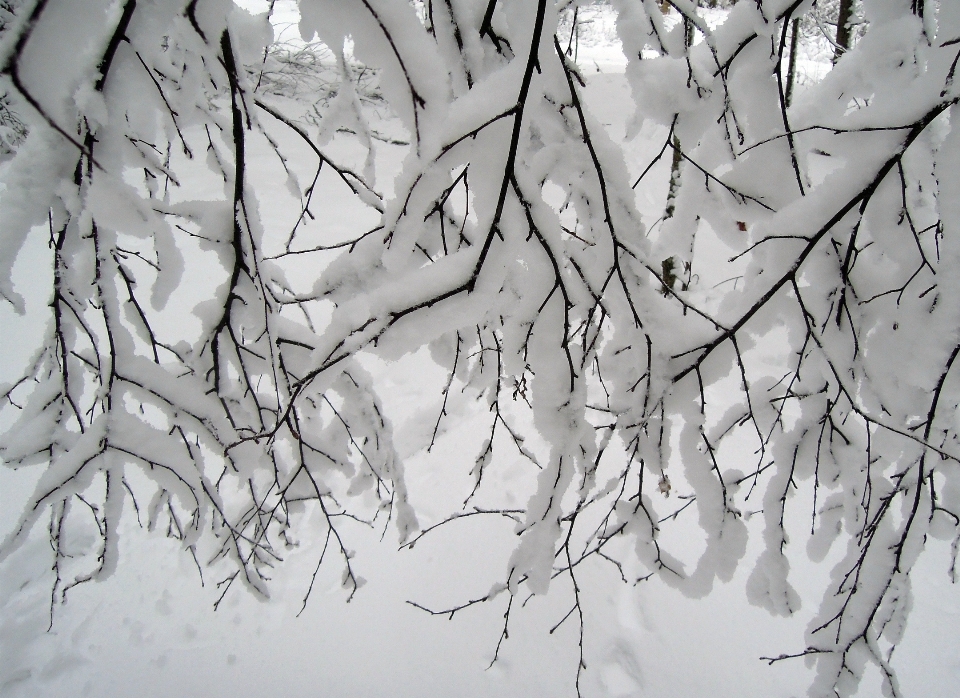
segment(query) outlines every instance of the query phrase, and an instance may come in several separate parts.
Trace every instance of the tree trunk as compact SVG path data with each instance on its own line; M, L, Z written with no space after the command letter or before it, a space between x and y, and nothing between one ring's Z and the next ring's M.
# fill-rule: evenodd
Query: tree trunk
M851 35L849 23L852 17L852 13L854 0L840 0L837 24L836 43L837 45L833 59L834 65L839 59L850 47L850 43Z
M785 91L785 103L787 107L791 106L792 101L792 97L796 74L796 61L799 42L800 21L799 18L792 21L792 32L788 64L788 68L787 81Z

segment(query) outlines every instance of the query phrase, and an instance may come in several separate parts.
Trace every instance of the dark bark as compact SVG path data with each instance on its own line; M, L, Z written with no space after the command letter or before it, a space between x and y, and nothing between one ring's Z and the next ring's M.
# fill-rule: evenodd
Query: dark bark
M854 0L840 0L837 24L837 30L836 41L837 47L833 59L833 63L836 63L845 52L850 48L851 34L850 22L853 15L853 6Z
M792 98L796 75L796 63L799 41L800 19L798 18L792 21L790 52L789 51L788 69L785 93L785 103L788 108L792 103Z

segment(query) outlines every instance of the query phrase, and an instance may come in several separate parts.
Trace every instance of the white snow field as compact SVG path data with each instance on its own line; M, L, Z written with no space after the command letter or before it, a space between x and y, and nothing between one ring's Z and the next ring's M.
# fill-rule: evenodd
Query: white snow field
M336 564L317 567L323 540L293 540L270 583L268 601L238 585L219 600L218 578L198 567L177 541L142 526L143 512L125 506L120 527L118 568L109 578L70 589L64 603L51 606L50 546L43 522L0 569L0 693L4 698L155 697L241 698L268 695L289 698L574 698L580 640L575 622L558 623L570 611L572 588L566 577L556 580L550 592L511 610L508 637L501 639L507 599L502 596L446 616L432 615L415 605L442 610L482 596L499 582L516 542L512 518L476 516L449 523L398 551L395 531L344 521L356 572L365 581L351 598ZM623 584L617 569L594 560L579 572L584 616L582 696L594 698L787 698L804 696L815 672L801 659L771 663L759 658L802 651L803 632L818 607L837 549L822 564L792 557L791 579L803 603L800 611L785 619L749 603L744 588L762 548L763 516L747 516L753 534L734 579L693 600L657 580ZM453 395L446 411L462 416L428 454L445 375L424 349L390 361L364 354L362 363L379 387L405 469L410 499L423 530L439 521L471 492L469 465L487 434L486 404L465 393ZM960 587L949 580L950 543L931 539L913 572L913 605L906 633L891 659L906 698L956 698L960 693ZM658 153L667 129L647 122L631 133L624 59L607 9L589 6L582 11L596 27L581 38L576 57L586 79L589 108L615 143L622 146L633 177ZM49 253L42 233L26 243L13 268L14 287L25 298L27 313L22 317L0 302L0 384L19 376L39 342L45 318ZM266 240L280 247L299 214L276 156L260 142L249 153ZM321 226L328 243L371 211L355 205L332 174L321 174L312 209L317 221L302 234L306 240ZM388 140L378 143L375 162L362 163L387 195L409 149L398 121L385 110L374 124ZM492 465L483 485L499 506L511 492L520 506L532 494L536 477L525 460L505 456ZM8 535L42 472L43 465L0 470L0 537ZM661 160L636 198L646 226L655 227L666 201L669 158ZM286 163L302 183L310 181L316 162L287 129L271 134L299 158ZM280 0L272 17L279 39L298 45L296 5ZM827 50L801 57L801 84L818 81L829 69ZM354 141L333 133L327 152L349 163L359 158ZM222 198L222 193L200 176L183 184L193 199ZM178 288L170 307L191 308L210 288ZM856 696L880 696L880 671L869 667ZM719 240L703 239L698 255L730 255ZM807 539L808 519L788 525L798 541ZM291 279L306 283L317 271L306 262ZM189 314L173 310L163 321L190 323ZM724 281L698 269L704 289ZM241 5L260 12L266 0L246 0ZM703 544L691 536L693 556ZM797 509L811 509L800 494Z

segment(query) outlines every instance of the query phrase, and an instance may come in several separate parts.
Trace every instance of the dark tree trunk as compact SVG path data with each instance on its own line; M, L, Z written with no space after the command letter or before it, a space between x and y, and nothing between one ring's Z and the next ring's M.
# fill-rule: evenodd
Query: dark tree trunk
M835 64L839 59L850 47L850 43L851 35L849 23L852 17L852 13L854 0L840 0L839 11L838 15L836 40L837 46L833 60Z
M792 31L790 48L789 53L787 79L785 91L785 103L788 108L791 104L796 74L796 62L799 43L800 18L792 20Z

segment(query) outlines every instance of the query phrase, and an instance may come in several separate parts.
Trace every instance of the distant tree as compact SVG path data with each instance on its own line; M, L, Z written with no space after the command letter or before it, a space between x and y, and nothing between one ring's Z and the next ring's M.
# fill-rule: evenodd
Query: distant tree
M18 252L31 235L48 241L52 269L46 337L22 379L0 389L9 426L0 445L8 467L42 463L43 476L0 554L5 559L37 525L47 526L52 550L52 611L72 586L110 574L118 562L118 524L125 504L173 537L228 590L236 581L266 595L268 576L307 511L320 511L327 528L299 532L316 543L320 563L338 555L350 596L361 584L340 524L346 516L397 529L405 545L464 516L513 517L519 538L499 586L455 609L500 599L506 606L503 642L520 589L541 595L563 578L584 652L581 564L611 565L626 582L655 578L694 597L733 577L752 531L766 543L745 590L751 601L780 616L797 612L800 600L790 583L790 521L809 520L808 553L821 561L839 537L846 547L800 650L770 659L810 656L819 668L812 695L849 695L869 662L880 668L888 695L900 691L889 655L902 636L910 606L910 572L929 535L953 540L954 564L960 539L960 374L960 131L954 127L960 3L864 2L868 32L822 82L796 93L788 110L783 79L791 22L812 7L809 0L740 2L712 29L692 0L670 0L683 21L674 24L654 0L614 0L638 117L663 124L663 144L653 163L629 162L585 104L585 79L555 32L560 15L584 3L504 0L301 0L301 34L333 52L323 68L332 77L311 112L284 95L285 59L275 52L268 16L251 16L226 0L135 0L22 3L5 31L0 69L31 131L6 168L0 203L0 295L22 312L24 305L10 278ZM421 531L375 386L358 357L366 351L390 358L425 346L448 372L430 446L444 434L452 391L467 391L488 406L483 447L461 465L473 476L461 510ZM249 164L252 152L272 152L289 174L293 230L268 229L258 216L258 194L267 183ZM538 482L524 507L476 505L504 494L485 490L498 456L526 459ZM679 176L672 217L645 230L635 197L675 156ZM378 189L375 152L386 140L409 148L388 198ZM696 517L703 552L693 561L661 544L664 530ZM355 228L312 218L319 185L338 192ZM293 146L313 153L317 174L306 187L286 165ZM327 145L347 133L363 154L356 163L337 162ZM388 105L406 133L388 133L380 119ZM730 248L729 258L697 255L706 242ZM812 511L791 505L800 489L813 493Z
M850 48L851 40L851 28L850 23L852 19L854 0L839 0L837 13L836 32L836 44L837 44L834 62L839 59L840 55Z

